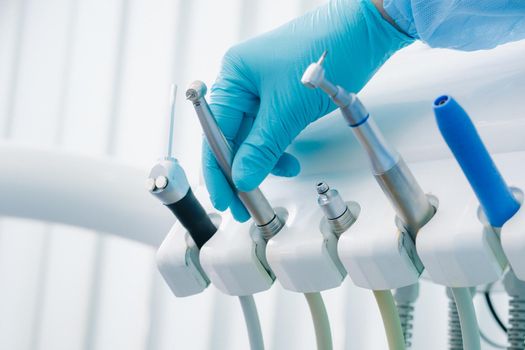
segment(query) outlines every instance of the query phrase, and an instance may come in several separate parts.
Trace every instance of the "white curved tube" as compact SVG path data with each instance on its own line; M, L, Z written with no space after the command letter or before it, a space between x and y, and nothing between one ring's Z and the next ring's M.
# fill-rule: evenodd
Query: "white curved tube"
M469 288L450 288L455 301L460 321L463 342L464 350L481 350L480 334L474 306Z
M0 216L10 216L66 224L112 234L153 246L158 247L175 220L171 214L143 188L147 172L118 162L108 158L95 158L53 150L34 149L5 142L0 144L0 162L1 166L0 177Z
M250 348L252 350L264 350L264 343L261 328L256 305L254 299L252 295L246 296L239 296L239 301L240 301L244 316L249 338Z
M332 340L330 325L327 313L324 302L320 293L303 293L308 303L314 325L315 332L316 336L317 348L319 350L332 350L333 347Z
M382 318L388 343L389 350L405 350L405 343L401 323L394 299L390 290L374 290L373 292L377 302Z

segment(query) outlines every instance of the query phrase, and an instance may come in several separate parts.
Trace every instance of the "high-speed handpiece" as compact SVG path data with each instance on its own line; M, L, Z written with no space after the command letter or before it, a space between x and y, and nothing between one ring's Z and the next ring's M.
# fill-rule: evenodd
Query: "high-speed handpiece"
M171 157L171 150L173 130L173 120L175 101L176 88L172 88L170 123L170 128L168 144L168 156L160 160L151 170L146 182L146 189L163 203L177 218L186 229L194 241L199 249L214 235L217 229L199 201L195 197L186 177L185 173L183 169L175 158Z
M281 219L276 214L266 198L258 188L248 192L237 191L232 179L231 167L233 162L234 155L232 150L224 135L218 125L205 98L207 87L202 81L195 81L190 86L186 92L186 98L192 102L204 132L207 141L222 171L230 185L234 190L260 230L264 238L268 239L278 233L283 226Z
M368 155L374 176L384 192L391 202L409 234L415 239L415 234L433 215L434 209L406 164L399 154L389 145L362 103L354 93L349 93L341 87L333 84L325 78L325 71L322 64L326 56L326 51L317 62L310 65L306 70L301 80L304 85L311 88L321 88L334 102L340 109L344 117Z
M434 103L434 111L437 124L440 131L448 146L454 155L475 193L491 226L500 227L511 217L516 213L520 206L498 170L471 120L466 112L452 97L445 95L437 98Z

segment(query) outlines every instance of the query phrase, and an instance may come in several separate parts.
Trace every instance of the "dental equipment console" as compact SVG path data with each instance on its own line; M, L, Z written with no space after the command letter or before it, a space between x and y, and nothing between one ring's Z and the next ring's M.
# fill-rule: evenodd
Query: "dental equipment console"
M387 142L364 106L355 94L347 92L344 88L335 85L326 79L325 70L322 65L326 57L326 51L317 62L310 65L303 74L301 81L304 85L310 88L319 88L327 94L340 109L345 119L354 132L355 135L367 153L370 162L374 177L394 207L403 227L410 235L414 241L418 229L428 222L433 215L435 210L404 161L401 157Z
M202 81L194 81L186 91L186 98L192 102L204 132L207 141L223 173L231 187L236 193L247 210L253 219L262 236L266 241L279 232L283 228L283 223L259 188L246 192L237 191L232 179L231 166L232 166L234 154L229 144L217 123L205 98L207 87Z

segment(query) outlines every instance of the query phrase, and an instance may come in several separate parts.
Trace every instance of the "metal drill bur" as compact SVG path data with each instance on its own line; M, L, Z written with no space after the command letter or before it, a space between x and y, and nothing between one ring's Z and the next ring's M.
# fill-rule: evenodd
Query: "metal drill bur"
M350 227L354 223L356 219L336 189L332 189L324 182L319 182L316 187L318 195L318 203L322 210L333 233L338 237Z
M200 81L194 81L186 91L186 98L192 102L197 115L208 143L222 171L231 187L236 193L256 224L264 239L268 240L281 230L284 224L275 212L259 188L246 192L237 191L233 182L231 168L233 161L234 154L229 144L217 123L205 98L207 90L206 85Z
M373 174L382 189L393 205L399 218L403 222L404 228L415 241L415 236L420 227L430 220L434 213L434 209L408 167L401 157L386 140L364 106L356 95L348 92L341 87L335 85L326 79L322 64L326 56L325 52L319 61L311 64L304 73L301 82L309 88L319 88L328 94L341 111L343 116L353 131L360 143L367 153L371 166Z

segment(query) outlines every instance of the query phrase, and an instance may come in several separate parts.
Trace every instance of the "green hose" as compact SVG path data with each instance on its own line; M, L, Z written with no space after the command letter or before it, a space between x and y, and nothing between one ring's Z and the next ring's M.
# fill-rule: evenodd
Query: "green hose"
M382 318L388 343L389 350L405 350L405 342L403 336L403 332L400 319L398 313L392 294L389 290L374 290L373 292L379 308Z
M316 292L317 293L303 293L308 303L309 307L312 317L314 325L316 337L317 347L318 350L332 350L333 347L332 342L331 331L328 317L327 313L322 297L320 293Z

